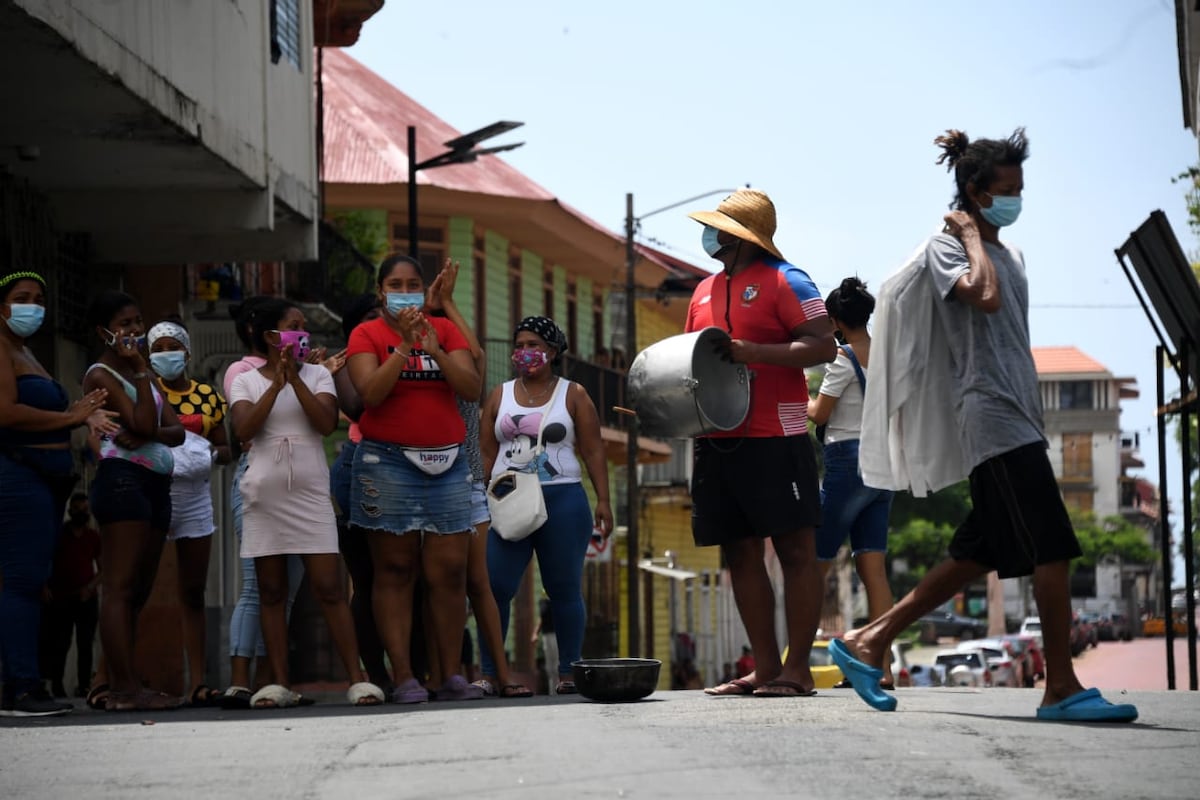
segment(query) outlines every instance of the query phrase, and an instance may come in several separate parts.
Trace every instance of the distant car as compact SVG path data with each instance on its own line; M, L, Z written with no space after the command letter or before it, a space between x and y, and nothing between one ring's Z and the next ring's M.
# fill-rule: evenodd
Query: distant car
M907 647L899 642L893 641L891 648L891 655L892 659L891 666L895 687L910 687L918 684L914 681L913 670L917 665L909 665L906 653Z
M810 670L814 680L814 689L830 689L842 680L844 676L840 669L834 662L828 650L829 640L815 640L810 651L809 660Z
M980 639L960 642L957 649L962 650L979 650L984 654L992 680L992 685L1016 688L1021 687L1023 678L1021 667L1013 657L1013 653L1009 644L999 639Z
M1130 641L1133 637L1133 631L1128 617L1122 614L1116 613L1108 615L1102 615L1097 627L1099 641Z
M953 637L961 639L973 639L987 635L987 625L986 621L960 615L945 609L938 609L921 617L918 622L921 630L922 640L928 643L935 643L938 637Z
M829 640L818 639L813 642L809 657L809 666L814 679L814 689L830 689L843 680L844 675L834 662L828 650ZM892 654L892 671L896 687L906 687L914 685L902 645L898 642L893 642L891 650ZM783 654L785 660L787 652L786 647Z
M941 670L945 677L944 685L949 686L986 687L992 685L992 677L985 654L977 649L940 650L935 657L935 665Z
M1079 656L1089 645L1096 646L1098 642L1098 635L1088 615L1081 613L1075 613L1072 618L1072 624L1069 639L1071 656Z
M1080 624L1083 629L1087 643L1094 647L1098 647L1099 637L1099 629L1100 617L1098 614L1090 612L1080 612L1078 616Z
M1022 623L1019 632L1021 634L1026 634L1034 636L1039 649L1044 649L1044 645L1040 617L1025 617Z
M1163 617L1159 616L1147 617L1143 622L1142 635L1146 637L1161 636L1165 636L1165 621ZM1174 618L1173 627L1175 635L1187 635L1187 626L1185 621L1180 615Z
M908 667L910 681L907 685L914 687L935 687L944 685L944 677L941 668L936 665L913 664Z
M1022 676L1024 686L1030 688L1034 686L1037 679L1044 676L1044 658L1035 638L1032 634L1009 634L999 638L1012 644L1016 656L1023 664Z

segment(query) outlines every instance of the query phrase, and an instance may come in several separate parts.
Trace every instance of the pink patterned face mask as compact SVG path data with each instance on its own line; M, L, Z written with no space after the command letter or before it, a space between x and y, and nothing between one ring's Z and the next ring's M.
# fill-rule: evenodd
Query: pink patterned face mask
M310 335L307 331L299 330L283 330L275 332L279 335L279 343L278 347L281 351L292 345L292 355L298 361L302 361L309 355L310 351L309 339Z
M545 352L537 349L521 348L513 351L512 362L514 366L521 375L527 375L534 370L549 363L549 358Z

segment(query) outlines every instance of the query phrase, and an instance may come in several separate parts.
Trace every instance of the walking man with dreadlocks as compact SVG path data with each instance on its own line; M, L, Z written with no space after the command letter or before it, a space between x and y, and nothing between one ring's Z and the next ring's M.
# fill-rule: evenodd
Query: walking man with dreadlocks
M934 476L928 485L934 489L960 476L939 474L939 467L925 462L957 463L969 476L973 508L953 536L947 557L892 609L830 645L830 653L863 700L880 711L895 710L896 698L879 690L880 667L893 639L910 624L950 598L966 584L995 570L1001 578L1031 575L1045 642L1046 686L1036 715L1039 720L1125 722L1137 719L1136 706L1108 703L1096 689L1085 690L1075 675L1068 646L1072 618L1068 561L1082 554L1048 458L1037 375L1030 349L1028 321L1028 285L1022 252L999 239L1001 229L1014 223L1020 212L1028 144L1022 128L1006 139L971 139L954 129L934 141L943 152L938 161L954 171L956 194L942 233L931 238L917 257L881 288L875 339L888 342L882 355L876 347L876 368L893 353L891 343L918 340L930 342L924 365L911 358L882 374L909 381L914 405L935 399L945 404L944 410L909 416L899 407L900 423L890 432L890 417L899 400L883 398L875 384L868 385L860 460L866 485L905 489L915 474ZM924 460L934 439L946 441L946 457ZM888 475L888 464L911 464L907 476ZM889 446L914 435L911 449L901 443L889 454ZM890 314L897 313L897 330L886 330ZM941 427L912 434L924 421ZM947 369L931 369L936 358L948 364ZM872 419L888 420L873 429Z

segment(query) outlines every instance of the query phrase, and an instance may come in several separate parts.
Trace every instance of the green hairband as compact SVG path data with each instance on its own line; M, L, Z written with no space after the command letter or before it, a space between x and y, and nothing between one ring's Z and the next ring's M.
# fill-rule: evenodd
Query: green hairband
M36 273L31 271L21 271L7 275L0 279L0 288L8 284L18 280L27 279L37 280L44 288L47 284L43 277Z

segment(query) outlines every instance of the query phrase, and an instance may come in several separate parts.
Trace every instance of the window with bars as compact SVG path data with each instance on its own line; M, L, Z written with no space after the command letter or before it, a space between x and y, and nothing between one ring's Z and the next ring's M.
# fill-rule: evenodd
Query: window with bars
M1093 409L1093 385L1091 381L1064 381L1059 384L1059 409L1064 410Z
M604 325L604 314L603 297L600 291L596 289L593 293L592 319L593 351L596 355L607 354Z
M577 288L575 281L569 281L567 288L567 306L566 333L570 347L577 347L578 339L578 311Z
M417 230L418 250L418 260L422 266L423 278L430 283L443 267L446 251L446 233L444 227L432 226L419 226ZM409 254L409 233L407 223L401 224L393 221L391 225L391 248L394 253Z
M519 255L514 254L510 256L508 267L509 301L509 326L510 330L515 328L523 318L522 307L523 300L522 295L523 288L521 270L521 260Z
M272 0L270 7L271 58L273 63L278 63L280 59L284 58L299 69L302 68L302 35L301 0Z
M544 270L543 297L543 315L550 318L554 317L554 277L552 268L547 268Z

